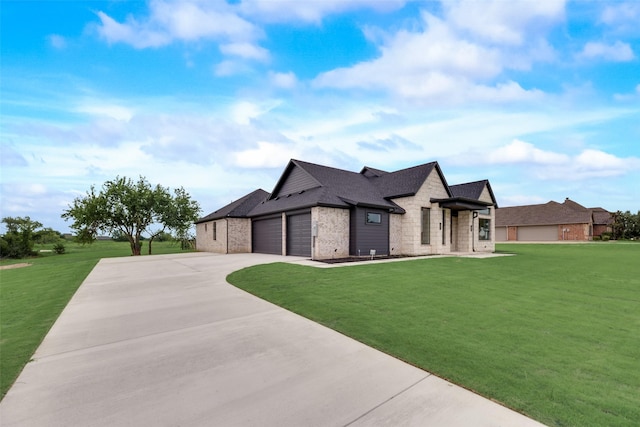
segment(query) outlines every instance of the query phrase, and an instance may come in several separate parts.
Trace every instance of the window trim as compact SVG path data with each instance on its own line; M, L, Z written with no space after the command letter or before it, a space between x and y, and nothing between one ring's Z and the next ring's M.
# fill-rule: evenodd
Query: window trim
M478 221L478 240L481 241L490 241L491 239L491 219L487 218L479 218ZM485 238L483 238L481 233L483 229L484 228L480 225L483 221L487 223L486 228L487 234Z
M378 212L369 211L365 211L365 224L368 225L374 225L378 226L382 225L382 214ZM377 216L378 220L374 221L370 219L370 216Z
M430 245L431 226L430 221L431 223L431 208L423 207L421 209L421 245ZM426 223L425 220L425 213L426 215ZM424 229L426 224L426 230Z

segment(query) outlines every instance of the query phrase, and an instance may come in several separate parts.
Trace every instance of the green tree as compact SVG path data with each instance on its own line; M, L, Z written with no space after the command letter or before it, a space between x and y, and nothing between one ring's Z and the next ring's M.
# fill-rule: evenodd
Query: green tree
M640 210L637 214L633 214L629 211L623 212L619 210L614 213L613 236L616 239L625 239L640 238Z
M62 216L66 220L73 219L72 229L76 231L79 241L86 243L94 242L98 232L125 235L130 244L132 255L141 255L141 242L143 233L150 235L151 239L167 229L177 229L190 226L197 218L200 209L198 203L191 200L187 192L182 188L175 190L176 197L172 197L169 189L160 185L152 186L142 175L137 182L125 177L118 177L103 184L102 189L98 192L93 185L85 196L76 198ZM149 250L151 254L151 243Z
M198 219L200 208L198 203L190 198L190 195L181 187L174 190L174 195L172 196L167 192L162 199L160 197L157 209L159 226L153 230L148 230L149 237L148 248L148 253L152 254L152 244L154 239L163 237L167 231L172 231L178 236L186 234L191 227L194 221Z
M3 237L0 246L0 256L12 258L21 258L34 255L33 249L34 243L34 235L35 231L43 226L40 222L31 220L29 216L24 217L6 217L1 220L6 226L7 231Z
M37 231L34 234L34 241L39 244L58 243L62 238L62 234L59 232L48 227Z

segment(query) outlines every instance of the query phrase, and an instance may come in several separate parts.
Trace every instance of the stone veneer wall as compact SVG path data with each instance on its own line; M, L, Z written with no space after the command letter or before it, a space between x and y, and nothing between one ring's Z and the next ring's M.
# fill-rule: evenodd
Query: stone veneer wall
M228 235L228 253L251 253L252 249L252 243L251 220L247 218L227 218Z
M438 207L437 203L431 204L430 198L447 198L448 194L435 168L427 178L424 183L415 196L394 199L394 202L401 206L406 212L402 217L401 231L402 237L401 254L406 255L425 255L443 253L449 252L449 239L445 239L445 246L442 245L442 231L440 227L442 220L442 209ZM421 242L421 208L431 208L430 217L430 244L424 246ZM451 226L449 218L447 220L447 226L445 232ZM446 216L450 218L450 214Z
M403 216L399 214L389 214L389 247L390 255L402 255L402 222Z
M196 250L210 252L225 254L227 250L227 243L226 239L227 235L227 224L226 220L223 219L219 220L196 224ZM213 224L216 223L216 240L213 239Z
M225 218L204 223L200 223L196 225L196 247L198 251L202 251L225 254L228 253L251 253L251 221L247 218ZM216 223L216 240L213 239L213 224Z
M315 259L324 259L349 257L349 240L350 232L349 227L350 221L349 210L336 208L322 207L313 207L311 213L312 229L317 223L317 236L313 240L312 257Z

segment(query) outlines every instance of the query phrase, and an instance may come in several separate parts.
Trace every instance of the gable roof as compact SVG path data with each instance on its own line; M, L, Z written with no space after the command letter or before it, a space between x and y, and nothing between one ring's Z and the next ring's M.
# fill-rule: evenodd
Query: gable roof
M614 223L614 219L612 214L608 211L600 207L590 208L589 209L592 213L593 223L599 225L610 225Z
M454 185L450 186L453 197L466 198L466 199L479 200L486 186L488 190L494 206L498 209L498 205L491 187L489 181L485 179L486 180L481 180L472 182Z
M544 204L518 206L501 208L496 210L496 226L518 226L572 224L587 224L592 222L592 215L590 210L579 204L567 198L564 203L561 204L554 201L550 201Z
M258 189L233 202L198 220L194 223L200 223L223 218L228 217L242 218L247 216L250 211L269 196L269 193L261 189Z
M371 183L378 188L383 197L388 198L395 198L411 196L416 194L432 171L436 170L449 196L452 196L449 188L437 162L432 162L389 173L383 174L371 178Z
M323 206L345 208L352 206L365 206L385 209L398 213L404 213L403 209L391 201L383 197L366 176L353 172L293 159L287 165L283 174L277 183L270 197L251 211L249 216L255 216L295 209L300 209L315 206Z
M294 159L291 159L270 194L262 190L258 190L197 221L197 223L225 217L253 217L319 206L346 208L357 206L383 209L393 213L405 213L404 209L395 203L393 199L401 197L412 196L418 192L433 171L437 173L447 193L448 199L438 200L444 202L455 202L457 209L481 209L491 204L477 200L485 186L488 186L494 206L496 202L487 180L477 182L483 184L470 183L457 186L460 190L474 194L470 196L453 198L454 194L448 185L437 162L432 162L392 172L388 172L378 169L366 166L358 173Z

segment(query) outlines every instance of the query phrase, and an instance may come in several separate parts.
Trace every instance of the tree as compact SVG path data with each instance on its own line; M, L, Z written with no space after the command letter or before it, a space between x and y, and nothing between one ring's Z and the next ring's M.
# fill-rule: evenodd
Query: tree
M33 249L34 243L34 235L35 231L43 226L40 222L31 220L29 216L24 217L6 217L2 219L7 229L7 233L2 237L2 241L0 245L1 256L5 256L11 258L21 258L34 255Z
M105 182L98 193L93 185L85 196L76 198L62 216L66 220L73 219L72 229L76 231L79 242L90 243L94 241L98 232L125 235L130 244L132 255L141 255L141 241L143 233L149 234L152 238L165 230L187 228L197 219L200 209L198 203L191 200L189 194L182 188L175 190L176 197L172 197L169 189L160 185L152 186L142 175L136 183L124 176ZM155 225L158 229L152 230Z
M640 211L635 215L628 211L624 212L618 211L613 214L614 219L613 228L613 239L623 239L640 238Z
M158 210L158 221L161 225L161 227L152 232L148 231L150 237L148 245L148 253L151 254L152 250L152 243L154 239L162 236L169 230L174 231L179 238L187 233L194 221L198 218L200 210L199 204L191 199L188 193L181 187L174 190L174 196L172 197L167 193L164 198L159 199Z

